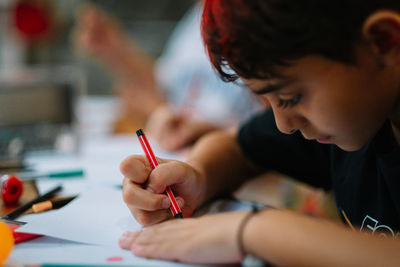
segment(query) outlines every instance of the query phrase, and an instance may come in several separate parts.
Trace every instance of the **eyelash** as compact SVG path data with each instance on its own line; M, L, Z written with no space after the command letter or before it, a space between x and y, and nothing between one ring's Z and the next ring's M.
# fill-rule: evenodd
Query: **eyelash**
M296 95L296 96L292 98L287 100L279 99L278 106L279 107L284 108L288 107L292 107L299 103L299 102L301 99L301 95Z

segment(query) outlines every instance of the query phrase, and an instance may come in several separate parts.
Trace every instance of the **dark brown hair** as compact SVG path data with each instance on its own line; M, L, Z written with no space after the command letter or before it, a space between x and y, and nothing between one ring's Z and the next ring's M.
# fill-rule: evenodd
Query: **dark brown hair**
M320 55L330 59L349 64L354 64L354 45L361 40L361 28L364 21L370 14L379 9L389 9L400 10L400 0L205 0L202 21L202 36L212 64L225 81L235 81L238 77L249 78L269 78L279 76L278 67L290 65L290 62L307 55Z

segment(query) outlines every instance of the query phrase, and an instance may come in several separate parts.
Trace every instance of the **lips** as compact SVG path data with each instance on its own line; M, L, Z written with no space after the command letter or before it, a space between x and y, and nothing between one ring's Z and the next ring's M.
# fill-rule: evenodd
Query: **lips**
M307 135L303 134L304 138L308 140L315 140L320 143L327 143L331 141L331 137L330 136L316 137L308 137Z
M321 138L316 138L315 140L320 143L328 143L329 142L331 138L329 137L325 137Z

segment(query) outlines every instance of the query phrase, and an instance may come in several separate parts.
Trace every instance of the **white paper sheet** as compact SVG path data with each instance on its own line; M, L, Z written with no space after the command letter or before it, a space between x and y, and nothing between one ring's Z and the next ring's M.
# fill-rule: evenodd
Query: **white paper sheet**
M115 248L106 246L88 245L66 241L49 237L43 237L19 244L18 244L7 261L5 266L19 266L49 264L53 264L63 266L73 265L86 266L103 266L110 265L115 266L119 265L124 266L155 266L159 267L180 266L195 266L193 265L179 264L175 262L162 261L137 257L128 250L123 250L119 248Z
M28 215L20 218L19 220L29 222L20 228L17 231L40 234L72 241L114 247L118 247L118 239L124 231L132 231L139 230L141 227L133 218L122 199L122 194L121 190L97 186L82 193L73 201L68 205L58 210L51 211L40 214Z
M81 266L90 265L163 266L198 266L148 259L134 256L130 251L119 248L118 239L125 230L133 231L138 230L142 227L134 220L125 204L123 203L121 190L114 189L102 186L96 186L86 191L81 193L79 197L66 206L58 210L21 217L19 220L29 222L16 231L47 235L25 243L17 244L6 264L13 266L28 264L37 264L50 263L66 265L71 264L77 264ZM119 258L118 262L109 260L113 258ZM222 206L227 207L223 202ZM211 212L216 208L211 208Z

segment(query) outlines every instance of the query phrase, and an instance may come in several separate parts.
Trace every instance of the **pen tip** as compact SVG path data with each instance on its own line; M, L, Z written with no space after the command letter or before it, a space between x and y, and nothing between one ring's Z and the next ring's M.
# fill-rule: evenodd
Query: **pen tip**
M183 217L182 213L177 213L179 214L175 214L174 217L178 219L179 217L179 219L183 219Z
M144 135L143 131L144 130L140 129L136 131L136 133L138 137L142 135Z

